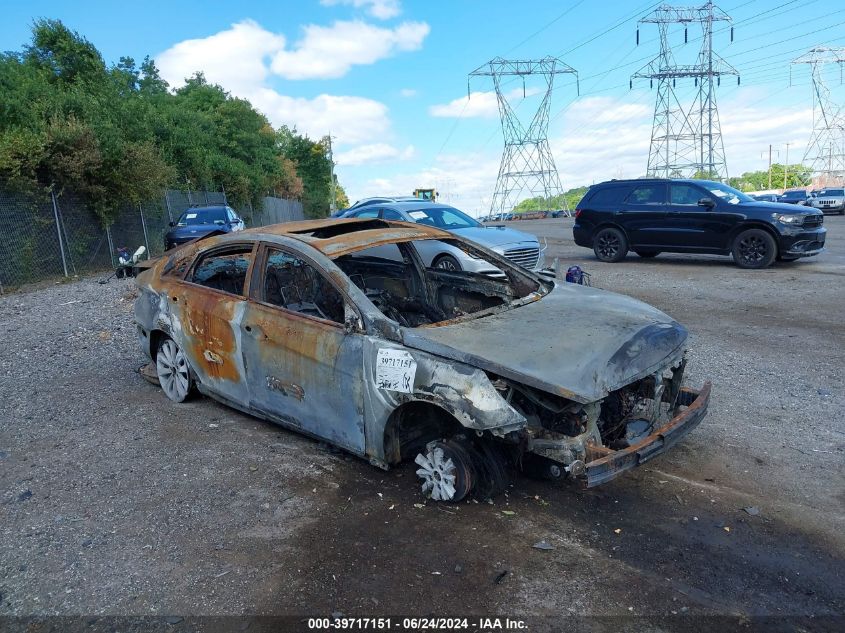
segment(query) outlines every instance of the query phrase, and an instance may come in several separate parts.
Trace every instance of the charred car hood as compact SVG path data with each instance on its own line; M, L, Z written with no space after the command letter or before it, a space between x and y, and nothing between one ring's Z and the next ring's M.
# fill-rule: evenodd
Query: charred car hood
M403 329L403 342L407 346L465 363L518 382L583 403L600 400L611 392L646 376L682 356L688 330L667 315L644 303L626 296L573 284L557 284L552 292L536 301L507 311L461 322L440 326Z

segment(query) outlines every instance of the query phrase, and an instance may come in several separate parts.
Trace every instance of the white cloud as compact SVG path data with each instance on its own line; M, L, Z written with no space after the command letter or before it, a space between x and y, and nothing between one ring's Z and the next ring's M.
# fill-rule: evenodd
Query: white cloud
M439 201L455 206L475 216L487 213L499 166L499 156L493 153L487 154L468 153L466 154L444 154L438 160L436 165L417 170L400 173L393 176L367 179L346 179L344 183L351 200L380 195L411 195L414 189L422 187L436 187L440 195Z
M635 178L645 175L651 138L654 93L645 93L633 102L630 97L587 97L575 102L565 113L556 128L560 130L549 139L565 189L613 178ZM768 156L760 157L772 142L777 150L789 141L795 149L795 155L790 150L790 162L799 162L810 131L811 113L809 109L759 105L749 92L742 96L720 100L719 107L722 134L729 175L736 176L747 171L765 170ZM781 150L781 161L785 158Z
M358 20L334 22L330 27L311 25L304 26L305 36L292 50L279 50L273 57L271 68L275 74L288 79L336 78L345 75L353 65L368 65L403 51L418 50L431 29L425 22L403 22L393 29L377 27Z
M247 99L268 117L275 126L290 125L316 138L331 132L340 145L361 143L391 136L388 107L378 101L364 97L321 94L311 99L282 95L269 84L275 75L291 78L340 77L356 64L371 64L396 52L418 49L429 30L428 24L407 22L392 29L379 28L359 21L334 23L331 27L306 26L304 39L291 49L283 35L269 31L253 20L245 20L209 37L181 41L157 56L156 62L164 79L174 86L182 86L184 79L201 70L210 82L218 84L236 96Z
M417 89L408 88L404 88L400 90L400 96L406 98L410 98L415 97L418 93Z
M425 22L404 22L392 29L374 26L361 21L338 21L329 26L305 25L303 39L290 49L283 35L271 32L252 20L244 20L223 31L205 38L186 40L175 45L158 56L156 60L163 77L171 83L177 85L198 70L203 70L208 78L234 91L237 86L259 83L267 78L270 73L289 79L339 78L343 76L355 65L369 65L400 52L418 50L431 29Z
M336 161L338 165L358 165L399 160L409 160L415 156L416 151L413 145L408 145L404 149L400 149L392 145L384 143L369 144L361 145L340 153L336 154Z
M220 84L237 95L264 81L269 75L266 58L273 53L285 49L285 37L268 31L252 20L245 20L233 25L229 29L204 38L181 41L157 56L155 60L163 78L172 85L179 86L189 77L201 70L209 81Z
M449 118L453 117L474 118L497 118L499 114L497 97L495 92L473 92L468 96L457 98L445 104L430 105L429 114L435 117ZM539 89L534 88L528 89L524 92L520 87L509 92L505 95L512 106L524 97L531 97L539 93Z
M399 0L320 0L320 3L325 6L350 5L356 8L364 8L368 14L378 19L386 20L401 14L401 8Z
M323 94L311 99L286 96L268 88L260 88L250 95L251 102L268 117L275 126L295 124L300 132L305 132L314 138L331 133L340 145L360 143L389 134L390 126L387 106L375 100L353 96L339 96Z

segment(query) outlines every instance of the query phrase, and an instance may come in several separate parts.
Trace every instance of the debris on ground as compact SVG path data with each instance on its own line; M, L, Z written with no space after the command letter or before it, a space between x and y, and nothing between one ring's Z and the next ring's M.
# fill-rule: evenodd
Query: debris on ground
M758 507L754 506L750 506L748 507L744 507L743 510L748 514L752 516L756 516L759 515L760 511Z
M531 546L535 549L544 550L551 550L555 549L553 545L544 540L542 540Z
M508 573L508 570L503 570L497 574L494 579L494 584L500 584L505 577Z

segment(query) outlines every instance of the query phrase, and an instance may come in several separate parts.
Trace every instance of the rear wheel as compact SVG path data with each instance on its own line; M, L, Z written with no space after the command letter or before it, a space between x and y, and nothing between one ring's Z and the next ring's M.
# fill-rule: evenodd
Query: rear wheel
M449 271L461 271L462 268L458 260L454 257L448 254L444 254L437 257L433 263L433 267L436 268Z
M734 240L732 250L733 258L739 267L747 269L760 269L768 267L774 260L777 254L777 249L775 241L769 233L762 229L749 229L739 234Z
M642 258L653 258L660 254L660 252L654 251L641 251L637 250L639 251L635 251L638 256Z
M165 338L161 343L156 354L156 373L160 384L167 397L175 402L181 403L189 397L193 389L193 380L185 355L175 342L169 338Z
M608 227L599 231L594 238L593 243L593 249L596 256L600 261L611 263L618 262L625 258L628 250L627 240L624 235L620 230Z

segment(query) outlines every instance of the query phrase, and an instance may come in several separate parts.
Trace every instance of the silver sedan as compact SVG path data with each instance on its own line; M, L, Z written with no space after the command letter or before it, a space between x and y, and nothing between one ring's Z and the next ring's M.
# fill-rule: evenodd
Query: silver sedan
M424 201L396 201L398 202L373 204L361 209L351 209L340 217L349 218L375 218L413 222L452 232L497 252L511 261L530 270L541 270L544 266L543 250L535 236L503 226L487 227L452 206ZM440 241L432 241L416 246L426 266L448 270L460 270L498 276L502 274L500 270L492 267L486 261L473 258L465 252Z

